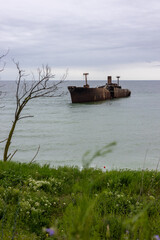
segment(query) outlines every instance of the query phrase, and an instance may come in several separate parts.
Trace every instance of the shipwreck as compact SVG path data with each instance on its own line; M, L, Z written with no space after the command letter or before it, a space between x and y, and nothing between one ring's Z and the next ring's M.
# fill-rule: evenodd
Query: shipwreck
M112 83L112 77L110 76L108 76L108 80L106 84L102 86L96 87L90 87L87 82L87 77L89 73L83 73L83 74L85 77L85 84L83 87L69 86L68 87L69 92L70 92L72 103L83 103L88 102L103 101L108 99L121 98L128 97L131 95L131 91L128 89L123 89L119 84L119 80L120 76L117 76L117 83Z

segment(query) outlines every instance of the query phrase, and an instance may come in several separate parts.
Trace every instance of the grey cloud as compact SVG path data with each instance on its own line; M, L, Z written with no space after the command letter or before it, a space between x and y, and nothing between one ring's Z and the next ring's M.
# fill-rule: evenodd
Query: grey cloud
M159 31L160 25L160 2L157 0L150 1L138 0L133 1L123 0L100 0L76 1L70 0L66 1L60 0L57 4L57 1L51 1L47 0L43 10L43 1L39 2L35 0L33 5L31 1L28 1L27 10L23 9L23 3L17 0L15 2L19 4L19 8L14 7L14 12L10 6L8 15L2 14L0 26L0 32L1 36L0 43L1 47L0 51L7 48L11 48L11 54L24 62L28 67L40 64L45 62L58 67L65 66L98 66L110 64L151 61L159 61L160 35ZM33 9L37 5L37 10Z

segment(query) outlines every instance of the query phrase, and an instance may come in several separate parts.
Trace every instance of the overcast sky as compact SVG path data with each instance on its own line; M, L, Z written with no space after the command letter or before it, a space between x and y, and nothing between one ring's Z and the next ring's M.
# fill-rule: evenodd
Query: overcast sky
M27 72L35 70L43 64L48 64L52 67L57 79L69 68L68 79L83 79L82 72L89 72L89 79L96 80L106 80L107 75L112 75L114 79L119 74L123 80L160 80L160 0L65 0L1 0L0 9L0 53L2 56L9 48L9 53L3 61L6 61L5 71L0 74L0 79L13 79L16 73L16 69L11 59L14 58Z

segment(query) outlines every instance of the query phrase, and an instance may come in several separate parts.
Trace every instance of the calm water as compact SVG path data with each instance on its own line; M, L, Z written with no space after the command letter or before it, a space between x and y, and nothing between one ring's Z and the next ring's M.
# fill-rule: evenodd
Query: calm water
M42 164L50 164L51 166L66 165L82 166L82 156L89 149L92 155L96 151L112 141L116 141L117 145L113 148L112 152L102 157L97 158L93 161L92 166L100 168L106 167L108 169L120 169L125 168L136 169L143 168L156 169L160 156L160 81L121 81L122 87L129 88L132 92L131 97L97 103L83 104L72 104L69 93L59 98L46 98L34 100L28 105L23 113L26 114L34 115L34 118L29 118L19 121L13 138L11 150L19 149L14 157L14 161L29 162L35 154L40 144L40 151L36 158L36 162ZM1 99L0 110L0 140L6 139L12 121L15 107L15 84L12 80L11 82L0 82L1 89L6 92L5 96ZM83 82L74 81L76 82L65 82L62 86L62 90L67 92L67 85L77 85L81 86ZM89 84L95 86L104 84L104 81L94 81ZM2 157L4 144L0 143L0 157Z

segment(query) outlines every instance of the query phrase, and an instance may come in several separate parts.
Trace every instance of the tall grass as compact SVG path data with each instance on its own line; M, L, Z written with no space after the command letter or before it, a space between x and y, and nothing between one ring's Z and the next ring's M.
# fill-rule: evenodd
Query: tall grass
M156 171L143 170L143 192L142 189L142 171L121 170L119 171L114 170L104 172L99 169L85 168L81 170L75 167L60 167L56 169L48 166L40 166L36 164L31 165L11 162L0 162L0 239L6 240L11 239L70 239L118 239L137 239L141 240L158 239L158 234L160 237L160 173Z

